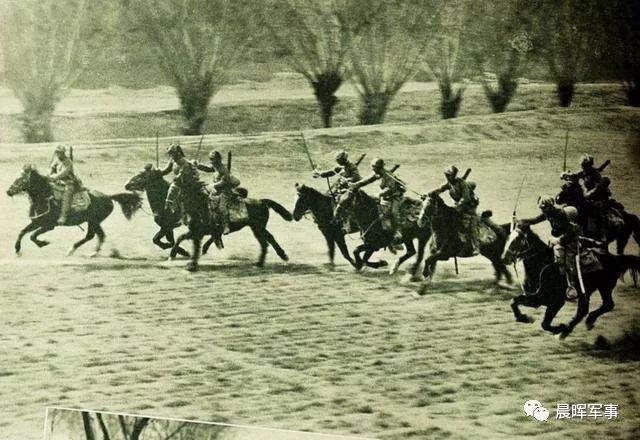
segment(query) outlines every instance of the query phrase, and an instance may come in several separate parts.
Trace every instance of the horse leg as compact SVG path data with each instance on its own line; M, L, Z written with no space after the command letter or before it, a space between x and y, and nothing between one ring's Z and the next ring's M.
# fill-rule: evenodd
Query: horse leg
M99 253L101 249L105 239L105 235L104 231L98 223L94 228L96 234L98 239L95 250L91 257L96 257Z
M284 261L289 261L289 257L269 231L265 229L264 232L267 241L273 248L278 256Z
M54 229L54 225L46 225L48 226L43 226L39 228L34 232L30 235L30 237L31 241L35 243L38 247L43 247L49 244L50 242L43 240L39 240L38 237L42 234L46 232L50 231Z
M202 255L207 254L208 251L210 247L215 241L215 237L211 236L210 237L207 241L206 241L202 247Z
M366 245L362 244L358 246L353 250L353 251L355 262L354 267L356 271L360 271L362 269L363 265L363 261L361 257L360 258L360 254L366 250Z
M517 322L524 323L531 323L535 320L530 316L521 312L519 307L522 306L537 308L541 306L541 299L539 295L520 295L511 300L511 308L513 312L515 318Z
M553 334L557 334L565 332L568 330L566 324L555 325L557 326L552 325L553 320L559 311L563 306L565 302L563 298L561 301L557 301L551 304L547 305L544 317L541 325L543 329L552 333Z
M178 252L179 246L181 242L187 239L193 239L193 235L194 235L191 231L187 231L186 233L181 234L175 242L170 252L169 259L169 260L173 260Z
M266 230L252 229L253 234L258 241L260 245L261 250L260 251L260 255L258 260L254 265L259 268L263 268L265 263L266 256L268 244L268 242L265 234Z
M349 261L349 263L353 266L355 266L355 262L349 253L346 243L344 235L340 234L337 235L337 236L333 238L341 253L345 259Z
M68 256L72 255L77 249L79 247L94 238L96 232L93 224L88 224L87 232L85 236L85 237L73 244L71 248L68 250L67 255Z
M187 264L186 269L191 272L194 272L198 270L198 263L200 255L201 241L204 235L197 233L199 234L193 233L192 236L193 250L192 254L191 259Z
M415 261L410 270L411 276L410 281L415 282L420 281L420 276L418 275L418 271L423 258L424 258L424 251L426 243L426 240L419 236L418 241L417 253Z
M28 233L35 230L39 227L36 223L33 222L29 224L19 232L17 239L15 243L15 253L19 255L20 255L21 251L21 242L23 237Z
M323 233L328 249L329 265L332 267L336 266L335 265L334 261L335 253L335 245L336 245L335 241L328 231L327 233Z
M433 254L429 254L425 260L424 264L423 275L426 278L432 278L435 272L436 264L440 257L440 253L435 253Z
M413 240L410 239L403 242L406 251L404 255L402 255L390 269L388 273L392 275L396 273L399 267L402 263L416 254L416 250L413 243Z
M614 308L615 304L612 298L613 289L608 287L599 289L602 299L602 305L597 309L589 313L585 321L586 327L590 330L594 328L595 322L602 314L609 312Z
M170 242L166 243L161 240L161 239L167 235L167 233L164 227L161 227L161 228L154 236L152 240L153 243L157 246L164 250L172 247L172 243Z
M560 334L561 338L566 338L573 330L578 323L588 314L590 297L593 292L593 289L584 294L579 294L577 301L577 309L575 315Z
M624 252L626 246L631 236L631 230L625 227L619 236L617 237L616 242L616 253L621 256Z
M166 237L169 244L169 248L170 246L172 249L175 244L175 240L173 230L174 229L168 228L165 231L165 237ZM177 246L177 253L185 257L189 257L190 255L185 249L179 246Z

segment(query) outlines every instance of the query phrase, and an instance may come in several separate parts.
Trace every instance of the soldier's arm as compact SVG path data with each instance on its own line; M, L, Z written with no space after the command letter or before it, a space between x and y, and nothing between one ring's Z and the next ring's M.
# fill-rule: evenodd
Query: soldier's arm
M59 167L56 167L56 172L53 173L50 177L55 180L62 179L68 177L71 173L71 167L67 164L63 162L60 162Z
M173 162L171 159L166 166L161 170L161 174L164 176L168 174L172 171L173 167Z
M538 224L546 220L546 219L545 215L541 213L537 216L533 218L518 220L522 223L528 225L533 225Z
M440 194L448 190L449 189L449 185L450 184L446 183L441 186L431 191L429 194L436 195Z
M606 160L601 166L596 169L600 172L601 172L605 170L611 162L610 160Z
M372 173L372 174L365 178L360 180L357 182L353 183L352 187L355 189L358 189L371 183L379 179L380 177L374 173Z
M208 172L214 172L215 170L212 166L208 166L203 164L197 163L196 166L197 169L201 171Z
M321 171L318 172L319 176L323 178L330 177L334 176L335 175L340 172L340 167L335 167L337 168Z

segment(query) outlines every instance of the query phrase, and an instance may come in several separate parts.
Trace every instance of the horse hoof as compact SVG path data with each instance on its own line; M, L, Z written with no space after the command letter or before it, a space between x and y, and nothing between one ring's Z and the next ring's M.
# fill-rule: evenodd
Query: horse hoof
M419 296L423 296L426 295L427 292L429 287L429 283L427 282L423 282L416 292Z
M95 258L99 256L99 251L97 251L93 252L91 255L90 253L90 258Z
M379 263L379 267L386 267L388 266L388 262L385 260L380 260Z
M409 277L408 281L413 283L420 282L424 279L420 276L421 275L416 274Z
M388 272L389 274L390 275L394 275L398 270L399 266L399 262L397 262L392 266L390 267Z
M534 322L535 320L531 316L527 315L521 315L517 317L516 316L516 321L520 323L525 323L529 324Z
M186 268L188 271L193 272L197 271L198 269L198 263L196 263L192 261L191 261L187 264Z
M72 247L67 251L66 256L71 256L75 252L76 248Z
M20 250L16 250L15 253L16 257L21 257L22 255L22 251Z
M262 262L256 262L255 264L254 262L254 267L258 268L259 269L263 269L264 267L264 263Z
M588 330L592 330L595 326L595 322L591 322L587 321L585 323L586 327Z
M37 243L38 247L40 247L41 248L46 246L50 244L50 242L46 241L42 241Z
M286 254L285 253L282 257L282 260L286 262L288 262L290 259L288 255Z
M166 261L169 262L174 261L175 259L175 257L173 256L169 256Z

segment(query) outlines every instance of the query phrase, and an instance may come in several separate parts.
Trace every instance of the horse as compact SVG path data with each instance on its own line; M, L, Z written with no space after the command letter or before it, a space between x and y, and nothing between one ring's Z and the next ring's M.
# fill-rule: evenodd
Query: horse
M578 212L578 222L584 232L591 231L595 228L596 216L594 205L585 198L584 193L580 184L576 182L563 185L560 191L556 197L556 203L574 206ZM640 245L640 218L623 210L619 212L623 222L622 226L614 222L608 222L605 226L605 232L606 244L616 241L616 253L623 254L626 246L632 234L637 244ZM600 239L600 237L594 237L593 238Z
M196 271L198 267L198 262L200 255L200 246L204 235L210 235L218 238L222 232L221 222L217 219L217 214L211 206L210 195L200 180L185 178L185 174L181 174L177 181L180 191L180 195L187 219L188 232L179 236L170 253L170 259L175 257L180 242L186 239L192 240L193 248L191 259L187 265L188 271ZM228 224L230 233L235 232L247 226L249 227L260 244L261 250L259 258L255 265L260 268L264 267L268 244L273 247L277 255L284 261L288 261L289 257L266 227L268 222L270 209L276 212L286 221L292 221L292 214L280 204L270 199L256 199L246 198L245 202L248 214L246 218L238 221L232 221Z
M31 222L19 232L15 245L15 251L19 256L21 252L21 242L24 235L33 231L29 238L39 247L43 247L51 243L45 240L40 240L39 236L56 228L61 206L60 202L54 198L54 187L50 179L40 174L34 166L25 165L21 174L11 185L6 192L9 197L22 193L26 193L30 200L30 214ZM126 218L130 219L141 206L142 200L138 194L132 193L120 193L112 195L107 195L90 189L88 206L86 210L70 212L65 226L73 226L80 225L86 222L88 224L86 236L72 245L67 254L70 255L79 247L92 239L97 235L98 241L93 256L97 256L105 239L105 233L100 224L113 212L113 200L119 204Z
M135 175L125 184L124 188L129 191L145 191L153 216L155 223L161 228L152 238L153 243L162 249L168 249L173 247L175 243L173 230L182 224L181 216L179 211L172 211L165 209L165 202L168 192L169 184L163 177L161 170L155 169L151 164L147 164L142 172ZM188 258L189 253L181 247L177 246L177 253ZM166 242L161 239L166 238Z
M334 219L334 202L332 197L305 185L296 184L296 199L293 212L293 219L298 222L306 213L310 213L317 226L324 237L328 247L328 254L331 266L334 266L335 246L337 245L343 257L353 266L355 266L355 262L349 253L345 240L345 234L341 227Z
M355 259L355 269L359 270L365 265L376 268L386 266L387 262L383 260L376 262L367 261L376 250L394 246L394 232L383 227L377 199L360 190L348 190L342 197L335 210L335 216L340 219L348 211L357 225L362 237L363 243L355 248L353 252ZM424 248L431 234L428 225L419 226L417 221L409 218L411 212L418 212L420 201L409 198L404 198L400 207L401 214L398 216L404 219L399 227L399 231L402 236L402 243L405 247L405 252L390 269L391 274L395 273L403 262L417 254L416 260L410 270L411 276L411 281L418 281L417 272L424 253ZM417 250L413 242L417 237L418 243Z
M533 322L532 318L520 311L519 306L536 307L545 306L546 310L542 324L543 329L564 338L568 336L579 322L586 316L585 324L589 330L593 328L598 317L614 309L613 293L618 281L626 272L630 272L636 286L640 262L640 257L629 255L618 255L606 253L598 253L599 265L592 270L588 270L582 275L585 292L578 296L576 313L568 324L551 325L553 320L566 301L567 280L554 260L553 252L527 224L518 223L509 236L502 257L503 261L508 265L522 259L525 271L522 294L512 300L511 307L517 322L528 323ZM603 306L589 313L589 300L595 290L599 290Z
M439 195L432 194L425 197L418 219L418 224L430 223L432 234L427 244L427 255L422 275L429 279L434 275L437 261L443 261L455 257L469 257L463 251L465 246L458 234L463 227L461 214L454 208L447 205ZM508 284L512 284L512 277L508 269L501 260L501 256L508 234L509 224L497 225L490 221L491 211L484 211L480 217L479 222L480 235L479 240L479 253L490 260L494 268L496 283L499 283L503 276Z

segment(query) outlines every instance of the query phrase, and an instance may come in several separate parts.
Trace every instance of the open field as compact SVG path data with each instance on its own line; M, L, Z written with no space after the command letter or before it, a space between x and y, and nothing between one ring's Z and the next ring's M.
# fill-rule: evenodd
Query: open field
M89 259L91 243L71 258L62 257L71 242L84 234L77 228L59 229L45 235L53 244L40 250L27 240L21 258L12 256L13 238L26 222L27 199L6 197L3 193L27 161L44 169L51 156L51 146L6 145L0 147L0 224L3 229L0 263L3 276L0 316L0 438L40 439L45 404L81 407L384 438L507 439L521 437L551 439L640 438L640 360L593 347L598 334L613 342L640 323L639 291L622 282L615 295L616 309L602 318L590 333L581 324L569 339L560 341L539 329L541 311L532 312L539 319L532 326L514 322L508 301L516 292L493 289L490 263L478 258L460 261L460 275L454 275L452 262L442 263L427 296L416 300L413 286L380 270L356 274L341 260L334 271L327 270L324 241L309 219L291 225L272 215L270 230L292 258L284 265L270 251L264 271L251 267L259 249L246 230L225 238L226 250L203 257L201 271L192 275L183 269L184 261L164 263L165 254L150 243L156 226L143 211L128 223L118 210L103 224L108 235L103 258ZM521 217L534 215L537 194L555 191L559 184L565 129L570 129L569 162L572 168L584 152L613 160L609 171L615 196L633 212L640 212L638 140L639 110L608 106L597 111L586 109L531 111L465 117L432 123L340 128L308 132L311 153L319 164L328 165L336 148L348 148L352 155L382 156L401 165L399 175L414 189L425 192L442 182L442 170L450 163L473 168L471 179L477 182L482 209L491 208L497 221L508 221L523 173L527 176L519 211ZM274 198L292 209L296 180L322 188L323 182L309 178L308 163L295 132L277 132L251 136L205 136L204 147L234 150L233 168L253 196ZM108 193L121 192L127 179L154 158L154 138L79 144L74 147L77 167L85 185ZM556 403L616 403L622 415L616 420L551 420L542 424L526 417L521 407L527 399L539 399L554 415ZM182 138L188 156L193 158L199 138ZM567 321L576 307L568 304L557 319ZM117 247L123 259L108 259L109 245ZM638 253L635 243L626 252Z

